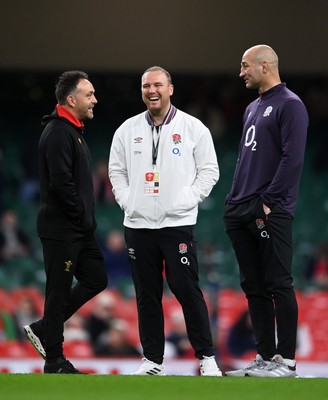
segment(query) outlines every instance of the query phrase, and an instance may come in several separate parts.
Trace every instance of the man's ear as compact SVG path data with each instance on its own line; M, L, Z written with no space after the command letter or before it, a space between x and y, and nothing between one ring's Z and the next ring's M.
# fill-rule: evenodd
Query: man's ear
M260 64L262 65L263 73L265 74L267 73L269 69L269 65L267 61L264 61Z
M67 104L71 107L75 107L76 100L74 96L72 95L68 95L67 98Z

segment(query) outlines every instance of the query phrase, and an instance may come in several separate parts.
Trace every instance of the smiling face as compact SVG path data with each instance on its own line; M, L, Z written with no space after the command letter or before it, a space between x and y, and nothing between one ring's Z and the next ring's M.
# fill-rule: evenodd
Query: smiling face
M93 109L96 103L97 105L97 100L95 96L95 91L93 85L86 79L81 79L78 84L75 91L67 97L68 103L71 107L71 111L80 121L84 121L93 118Z
M164 118L168 111L170 106L170 98L173 93L173 84L170 83L168 78L164 72L159 70L146 72L142 77L142 84L141 88L142 94L142 98L147 107L150 114L154 117L162 117Z

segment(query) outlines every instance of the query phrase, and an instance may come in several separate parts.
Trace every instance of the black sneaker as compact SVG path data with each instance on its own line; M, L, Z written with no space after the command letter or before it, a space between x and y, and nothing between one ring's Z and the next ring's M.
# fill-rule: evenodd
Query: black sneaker
M32 323L31 325L27 325L23 326L24 331L27 338L32 345L44 360L46 358L46 354L45 350L44 341L39 335L38 337L34 331L33 332Z
M78 370L67 360L63 357L59 357L61 358L58 358L56 363L50 363L46 361L44 367L44 373L68 374L84 374L84 373Z

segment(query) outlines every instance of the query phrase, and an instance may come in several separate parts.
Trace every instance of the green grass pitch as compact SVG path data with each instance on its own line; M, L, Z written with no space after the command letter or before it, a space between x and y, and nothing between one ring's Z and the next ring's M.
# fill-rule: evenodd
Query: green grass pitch
M275 400L279 399L316 400L326 399L328 391L328 379L320 378L301 378L297 379L291 378L278 379L272 378L234 378L228 377L218 378L193 376L189 377L183 376L166 376L162 377L140 376L106 375L62 375L56 374L52 375L36 374L0 374L0 399L7 400L103 400L143 400L147 399L158 400L209 400L213 399L232 400Z

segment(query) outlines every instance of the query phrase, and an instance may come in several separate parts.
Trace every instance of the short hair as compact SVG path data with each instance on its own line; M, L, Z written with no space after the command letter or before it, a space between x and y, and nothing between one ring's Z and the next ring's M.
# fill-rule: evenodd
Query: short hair
M55 95L57 100L60 105L62 105L66 103L67 96L71 94L75 91L80 80L88 79L88 74L82 71L78 71L74 70L75 71L66 71L61 74L56 85Z
M171 76L169 72L163 68L159 66L153 66L145 70L142 76L148 72L156 71L160 71L164 73L166 76L168 80L169 84L172 84L172 80Z

